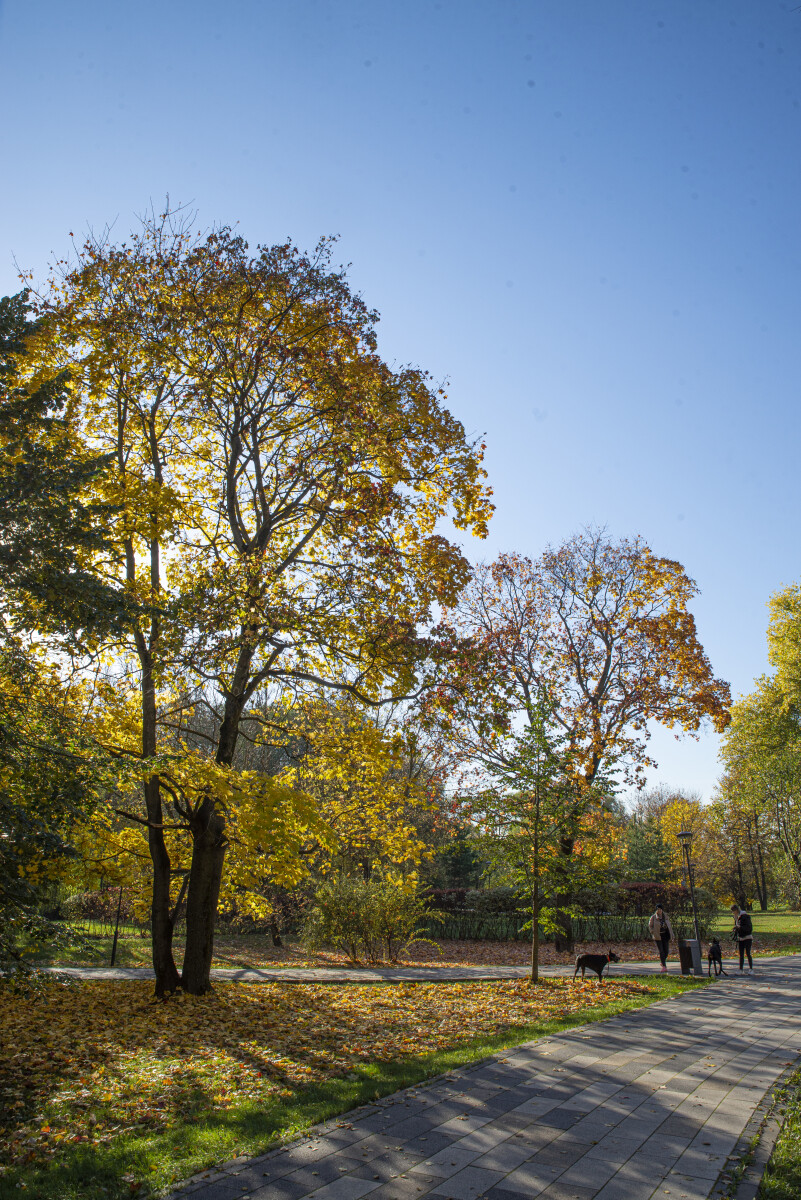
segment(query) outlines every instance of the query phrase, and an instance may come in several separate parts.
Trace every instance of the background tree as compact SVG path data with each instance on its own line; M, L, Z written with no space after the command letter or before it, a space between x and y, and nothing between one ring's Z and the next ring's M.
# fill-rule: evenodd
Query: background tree
M76 853L76 840L99 804L98 790L107 764L94 760L93 748L83 729L87 692L70 673L68 657L47 661L45 639L64 652L99 632L110 633L128 616L121 590L102 583L92 566L105 547L103 523L109 514L108 506L92 499L92 492L108 463L82 441L71 408L67 376L61 375L28 385L28 354L41 325L33 320L26 290L14 296L0 299L0 831L0 956L7 959L18 951L21 940L28 942L55 931L39 911L54 881L63 877Z
M797 893L801 893L801 722L792 694L787 695L777 678L762 677L753 692L736 703L732 710L732 723L724 742L721 755L726 769L724 778L730 790L736 788L742 823L744 811L759 828L759 843L764 855L765 843L775 839L782 853ZM752 824L751 842L757 838Z
M564 740L549 729L546 711L541 707L532 711L530 723L518 737L516 749L509 754L507 764L497 772L495 786L481 793L473 806L473 819L484 832L482 842L484 853L499 880L510 884L527 899L531 917L531 981L538 981L539 930L557 932L564 917L564 897L587 883L587 855L574 854L567 859L559 849L568 837L575 847L591 807L599 802L598 794L576 801L575 787L582 786L564 753Z
M28 385L24 366L29 344L42 326L32 319L27 290L0 300L0 595L5 629L41 628L74 638L81 630L107 630L125 617L122 591L102 583L90 562L105 548L104 527L109 507L91 497L90 490L109 463L107 458L92 451L79 435L71 405L67 373Z
M641 817L635 812L627 825L625 833L625 863L626 877L632 881L641 881L668 882L673 874L673 855L665 843L658 821L652 816Z
M801 895L801 586L794 584L776 593L769 601L770 618L767 633L768 655L774 674L757 678L753 691L733 705L731 723L720 754L725 768L720 787L737 816L744 858L751 864L753 892L763 904L766 900L768 871L765 862L772 842L779 848L795 896Z
M505 769L512 759L518 722L529 723L540 700L546 704L550 722L563 736L576 783L575 797L588 796L600 770L636 782L650 763L646 750L651 720L695 735L705 719L721 730L728 723L729 685L715 678L697 637L689 603L698 588L677 562L655 556L642 538L613 542L602 531L586 530L555 549L549 549L535 562L518 555L502 555L495 563L479 567L456 609L447 614L446 628L456 654L461 653L461 671L447 696L449 728L462 745L464 760L482 770ZM573 837L567 834L560 845L565 859L573 854ZM572 945L568 921L558 945Z

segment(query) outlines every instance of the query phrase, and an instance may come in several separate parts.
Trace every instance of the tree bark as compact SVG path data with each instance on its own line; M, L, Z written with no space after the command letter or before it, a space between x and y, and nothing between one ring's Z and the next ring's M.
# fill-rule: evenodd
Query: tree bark
M753 841L750 836L750 829L749 831L749 852L757 897L762 912L767 911L767 899L763 892L760 879L754 848Z
M193 844L186 907L186 944L181 982L185 991L198 996L211 990L210 974L213 951L217 906L227 845L225 817L217 808L212 797L207 796L200 805L193 820L192 828ZM239 730L239 725L245 702L245 685L253 653L246 649L240 652L231 692L227 696L220 730L216 760L219 764L230 766L233 762Z
M741 861L738 854L736 861L739 894L735 898L739 906L745 910L747 907L747 899Z
M185 991L194 995L203 995L211 989L210 972L213 954L216 914L227 842L224 817L217 812L212 798L208 797L200 805L193 824L193 847L186 907L186 945L181 983Z
M153 871L151 907L152 958L156 982L155 993L162 998L177 991L180 986L180 979L173 955L173 924L170 901L171 862L163 834L163 812L159 779L154 775L144 784L145 802L148 821L148 844ZM142 696L143 722L143 751L146 758L155 753L155 732L156 722L155 695L148 667L143 673L144 681Z
M562 930L554 935L554 946L557 951L572 953L574 948L574 936L571 917L568 912L562 911L559 907L560 901L568 905L573 898L569 889L559 893L557 900L557 907L556 918ZM567 837L560 840L559 852L565 863L565 875L569 878L570 865L574 849L575 839L571 837Z
M768 906L768 894L764 861L759 834L757 813L755 811L754 816L754 827L760 882L761 886L760 901L761 911L767 912Z
M538 925L539 911L540 906L539 901L539 895L538 880L535 878L532 908L532 934L531 957L531 981L534 983L538 982L539 972L538 964L539 948L539 929Z

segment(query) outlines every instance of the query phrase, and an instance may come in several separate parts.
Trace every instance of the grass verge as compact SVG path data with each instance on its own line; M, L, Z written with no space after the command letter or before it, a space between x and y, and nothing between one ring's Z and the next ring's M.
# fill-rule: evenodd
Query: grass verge
M127 1130L97 1144L65 1141L59 1145L57 1154L45 1162L16 1162L0 1178L1 1200L26 1194L41 1200L116 1200L157 1195L181 1179L240 1155L256 1155L316 1123L393 1092L517 1044L648 1005L706 985L706 980L669 976L650 979L647 983L617 980L602 991L584 992L586 1004L574 1004L568 1014L521 1024L508 1023L494 1032L484 1032L427 1053L353 1062L346 1072L316 1082L292 1084L257 1101L233 1099L224 1109L199 1107L191 1114L155 1129ZM417 992L421 1014L440 1004L444 991L454 985L424 984L410 986ZM403 988L408 996L410 985L373 985L375 1003L392 1005ZM333 1006L338 1006L345 991L359 991L349 986L327 988ZM562 995L564 987L553 980L542 985L544 994ZM279 985L254 985L250 991L275 988ZM494 985L500 997L509 984ZM164 1057L164 1042L153 1055ZM294 985L295 993L308 985Z
M801 1069L792 1075L785 1086L782 1098L784 1113L782 1127L761 1182L757 1200L797 1200L801 1193Z

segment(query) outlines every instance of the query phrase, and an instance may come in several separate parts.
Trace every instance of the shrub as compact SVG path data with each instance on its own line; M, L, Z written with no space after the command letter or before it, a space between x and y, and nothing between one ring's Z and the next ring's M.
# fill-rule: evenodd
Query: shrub
M114 923L116 919L119 897L119 887L113 887L79 893L71 896L60 906L67 919L79 918ZM131 892L123 889L121 920L131 920L134 915L134 899Z
M333 946L344 950L351 961L396 961L402 948L417 939L421 924L433 916L418 891L393 878L365 879L351 876L343 876L325 882L318 889L304 922L303 941L312 949Z
M660 905L669 913L675 911L689 909L691 905L689 889L679 884L651 882L625 882L619 886L616 898L616 907L621 913L642 916L650 916L655 910Z
M494 888L474 889L467 892L465 900L465 907L480 913L509 913L516 912L521 906L521 898L513 887L499 886Z

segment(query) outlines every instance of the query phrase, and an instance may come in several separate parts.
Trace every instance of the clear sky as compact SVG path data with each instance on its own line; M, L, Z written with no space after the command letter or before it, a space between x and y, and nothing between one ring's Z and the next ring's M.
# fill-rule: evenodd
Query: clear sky
M3 113L0 291L17 290L14 261L41 274L50 256L66 254L69 236L113 222L121 239L149 203L189 203L203 224L236 223L251 243L291 239L308 248L323 234L337 234L354 284L382 314L380 349L390 361L418 363L449 382L450 406L472 432L485 432L497 508L488 543L466 547L473 558L513 549L533 556L587 523L606 524L614 536L642 534L656 552L681 561L702 589L694 613L714 669L740 694L765 667L765 602L772 591L801 577L798 495L801 268L801 7L793 0L234 0L196 0L5 0L0 3L0 101ZM660 734L652 741L661 765L654 779L710 793L718 771L714 735L697 744Z

